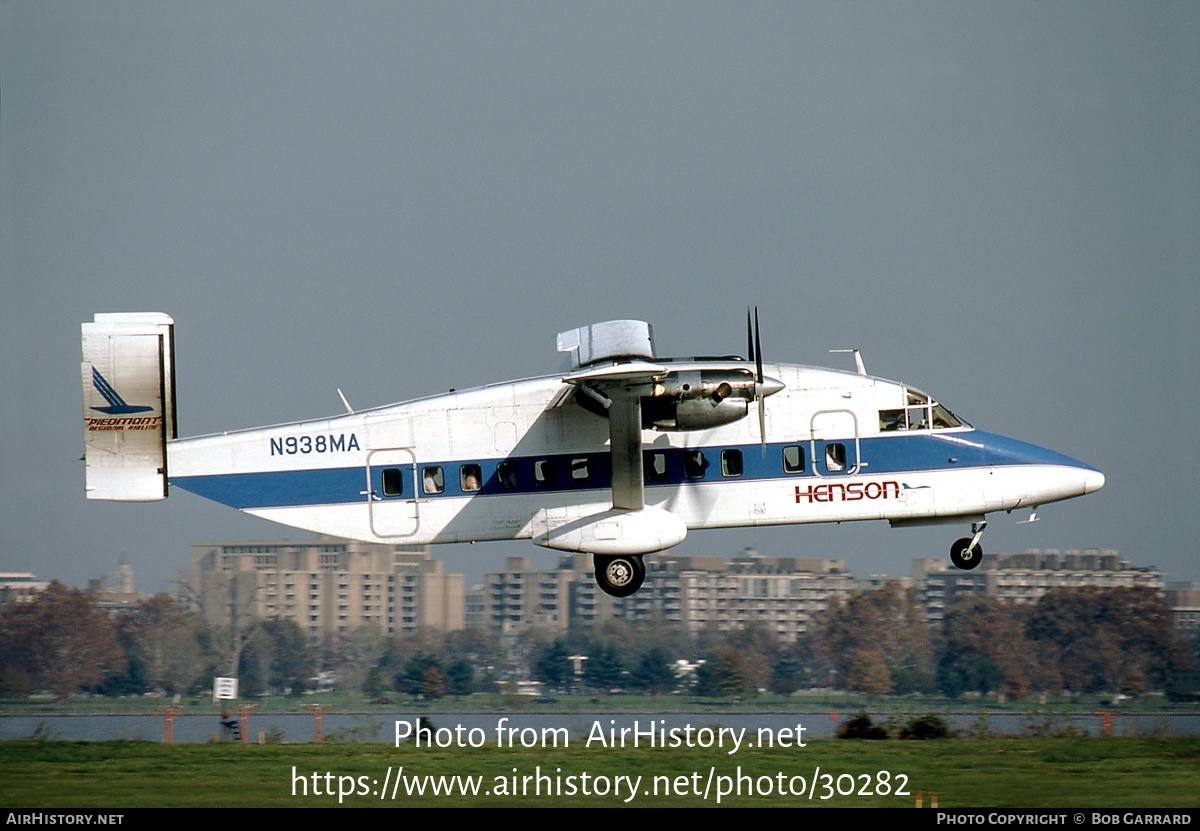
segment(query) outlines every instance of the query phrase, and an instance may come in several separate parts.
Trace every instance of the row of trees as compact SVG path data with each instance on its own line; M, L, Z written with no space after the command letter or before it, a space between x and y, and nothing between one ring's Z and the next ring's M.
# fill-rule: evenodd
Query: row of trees
M533 629L515 639L501 639L476 630L389 638L370 628L359 629L324 649L313 646L300 628L289 620L252 621L225 627L210 625L163 594L109 616L88 595L56 582L30 602L10 604L0 612L0 695L17 696L45 690L62 697L80 692L107 694L190 694L207 689L214 675L238 674L243 693L304 691L321 669L333 672L342 688L373 697L394 693L432 697L509 689L516 681L534 679L550 690L625 690L659 694L682 691L709 696L746 696L762 689L784 694L817 686L872 694L997 692L1019 699L1034 691L1141 694L1149 691L1192 692L1198 687L1196 644L1180 644L1171 636L1169 611L1161 595L1149 589L1057 589L1030 605L1013 605L978 596L949 609L942 625L929 627L910 593L896 587L860 593L814 620L805 638L786 644L762 623L752 622L733 632L705 631L693 636L664 621L611 621L558 636Z
M910 595L899 591L860 593L821 620L810 642L811 667L822 677L821 682L867 693L940 692L953 696L968 692L1001 692L1018 700L1033 691L1067 691L1077 693L1119 692L1132 695L1197 686L1197 644L1185 644L1172 637L1169 608L1160 594L1148 588L1077 588L1051 590L1034 604L1018 605L978 596L950 607L940 628L925 628Z
M318 664L304 633L294 622L285 620L258 621L244 633L209 625L164 593L152 596L134 607L109 614L99 607L91 595L55 581L28 602L9 603L0 613L0 696L24 696L36 692L49 692L61 698L83 692L110 695L124 695L149 693L188 694L210 687L213 676L226 675L232 660L239 665L243 689L250 693L272 689L305 689Z

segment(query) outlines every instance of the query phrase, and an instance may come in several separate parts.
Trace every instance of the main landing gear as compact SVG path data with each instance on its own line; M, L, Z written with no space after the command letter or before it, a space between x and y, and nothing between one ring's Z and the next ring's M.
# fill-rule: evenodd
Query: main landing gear
M603 592L615 597L626 597L635 593L643 584L645 577L645 566L641 555L606 555L594 554L593 558L596 581Z
M985 520L972 525L973 536L969 538L965 537L957 540L952 544L950 551L950 558L953 565L962 570L971 570L979 566L983 556L983 550L980 542L982 534L987 524Z

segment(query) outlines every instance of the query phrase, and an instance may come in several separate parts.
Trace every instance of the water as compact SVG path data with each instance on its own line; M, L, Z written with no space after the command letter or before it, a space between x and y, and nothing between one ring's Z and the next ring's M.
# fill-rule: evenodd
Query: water
M434 741L455 746L479 742L494 744L500 734L509 745L520 746L523 740L536 746L565 728L572 744L602 733L607 742L610 729L627 730L625 746L632 746L634 729L642 732L641 745L647 745L646 731L676 730L681 739L689 733L695 742L720 739L716 728L745 729L745 740L758 743L759 734L793 746L800 740L832 738L838 726L854 716L854 712L838 713L836 720L829 713L641 714L619 713L475 714L397 711L385 714L324 714L323 729L326 736L394 744L398 728L402 737L408 737L419 718L426 718L435 730ZM164 716L152 715L0 716L0 740L26 739L36 736L61 740L117 740L164 741ZM1200 736L1200 714L1126 714L1113 718L1113 736ZM250 713L248 734L251 741L258 741L260 734L273 740L298 743L314 741L314 726L311 714ZM1065 725L1061 714L1037 717L1024 714L953 714L942 716L952 730L974 731L983 717L991 734L1028 735L1032 721L1047 722L1056 729ZM174 720L174 742L199 743L229 737L216 714L178 714ZM1073 714L1066 720L1082 735L1100 736L1102 732L1101 718L1092 714ZM890 713L871 713L874 723L886 721Z

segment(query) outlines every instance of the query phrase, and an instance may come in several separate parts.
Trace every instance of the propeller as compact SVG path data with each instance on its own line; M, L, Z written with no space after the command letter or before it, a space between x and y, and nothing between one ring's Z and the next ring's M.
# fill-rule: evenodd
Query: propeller
M765 391L758 311L757 305L753 309L753 322L751 318L751 308L747 308L747 334L749 359L755 362L756 369L755 380L755 398L758 408L761 447L764 457L766 448L765 417L765 395L769 393Z

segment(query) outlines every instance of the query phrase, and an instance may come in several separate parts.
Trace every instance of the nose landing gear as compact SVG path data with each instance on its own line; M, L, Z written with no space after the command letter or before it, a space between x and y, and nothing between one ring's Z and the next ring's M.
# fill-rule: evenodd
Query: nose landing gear
M953 565L962 570L971 570L979 566L983 556L983 550L980 542L982 534L987 524L986 520L972 524L973 536L969 538L965 537L957 540L952 544L950 551L950 558Z

